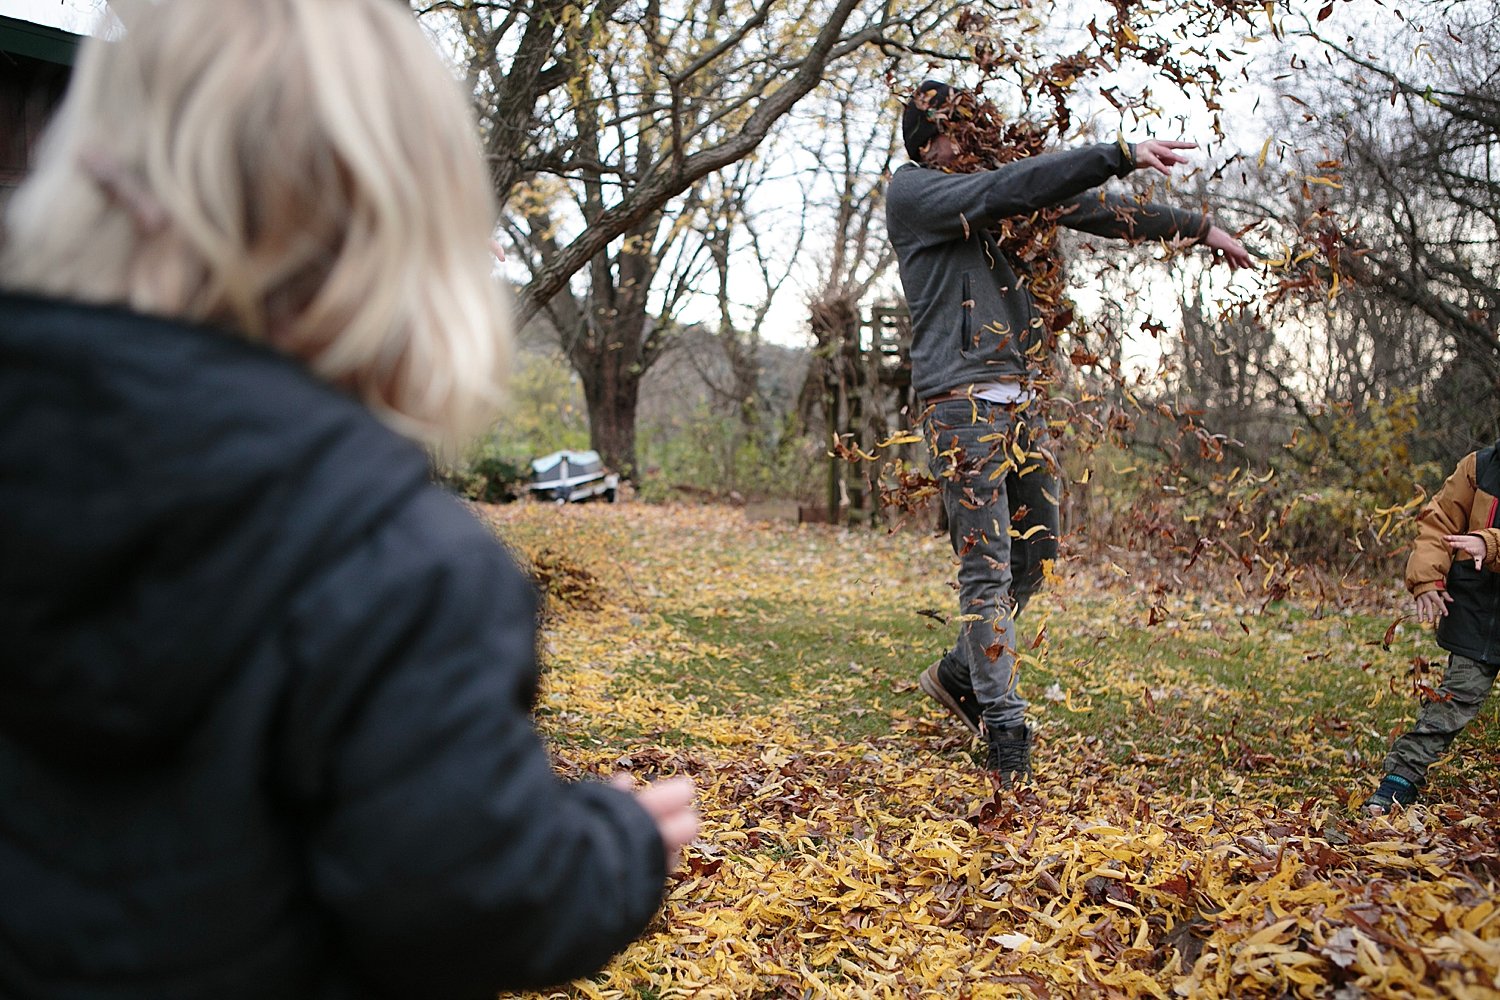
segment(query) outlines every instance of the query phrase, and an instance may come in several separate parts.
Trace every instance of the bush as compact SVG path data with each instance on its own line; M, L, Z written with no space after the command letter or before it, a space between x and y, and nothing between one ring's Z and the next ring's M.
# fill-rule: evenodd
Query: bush
M1446 472L1439 463L1412 461L1421 428L1416 393L1400 392L1385 403L1358 409L1344 404L1324 415L1324 433L1303 435L1288 447L1292 459L1284 479L1297 490L1299 503L1282 517L1293 529L1293 549L1329 561L1340 549L1367 552L1378 561L1389 561L1406 547L1416 534L1415 514L1433 488L1440 484Z
M436 472L436 480L460 496L479 502L498 503L514 501L525 492L529 481L529 464L502 456L493 444L487 443L479 446L461 461L449 466L439 466Z
M458 460L438 463L437 480L457 494L472 500L491 503L508 502L526 494L529 485L531 460L561 449L583 450L589 447L589 435L577 381L562 357L554 352L522 353L510 385L509 402L497 427Z
M644 473L638 488L641 499L656 502L677 498L683 492L712 497L726 497L733 493L748 499L804 499L811 495L819 475L824 473L826 458L812 444L769 429L751 430L737 416L714 413L705 406L662 425L642 428L639 440L640 463Z
M1346 571L1357 565L1370 578L1393 576L1416 530L1415 513L1446 472L1435 463L1414 463L1411 456L1420 431L1414 395L1399 395L1388 402L1361 409L1341 405L1322 415L1318 433L1303 432L1258 468L1198 461L1186 465L1146 459L1106 444L1086 454L1065 451L1064 463L1069 484L1065 530L1084 530L1092 539L1186 564L1204 558L1228 557L1244 569L1269 574L1269 566L1314 565Z

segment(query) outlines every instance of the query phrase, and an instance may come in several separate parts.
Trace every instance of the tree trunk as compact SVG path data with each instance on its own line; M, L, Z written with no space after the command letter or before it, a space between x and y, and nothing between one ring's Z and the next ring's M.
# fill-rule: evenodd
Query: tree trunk
M591 446L599 452L605 465L633 483L638 481L636 446L636 418L639 400L640 376L634 371L635 365L619 351L606 351L599 357L599 363L582 381L589 419Z
M658 355L656 325L648 315L646 296L656 264L651 254L623 250L613 261L601 255L592 264L588 330L569 348L570 360L581 377L590 420L591 444L609 467L633 482L639 482L636 449L636 420L641 380ZM640 235L639 244L649 247L649 231Z

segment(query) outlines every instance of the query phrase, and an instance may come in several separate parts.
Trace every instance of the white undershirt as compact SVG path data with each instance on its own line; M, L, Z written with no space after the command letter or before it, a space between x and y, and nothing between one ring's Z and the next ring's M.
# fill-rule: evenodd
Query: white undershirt
M1033 392L1023 384L1016 382L997 382L974 383L971 387L973 397L979 399L998 404L1010 404L1028 402L1033 398Z

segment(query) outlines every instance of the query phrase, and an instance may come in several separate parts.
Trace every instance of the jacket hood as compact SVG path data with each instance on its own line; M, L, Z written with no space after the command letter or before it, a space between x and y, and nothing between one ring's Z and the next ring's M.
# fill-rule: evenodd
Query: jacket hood
M275 635L289 601L320 565L358 540L385 511L425 483L429 466L424 451L379 423L364 407L314 377L294 361L225 333L109 308L0 294L0 732L57 757L101 763L132 763L180 744L218 688L234 682L242 666Z

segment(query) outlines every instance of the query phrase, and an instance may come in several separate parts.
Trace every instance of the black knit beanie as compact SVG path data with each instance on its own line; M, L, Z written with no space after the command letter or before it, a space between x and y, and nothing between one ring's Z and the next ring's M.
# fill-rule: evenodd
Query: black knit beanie
M902 134L905 147L909 155L914 161L921 162L921 149L940 133L939 126L932 120L931 113L940 109L946 104L951 92L949 85L935 80L926 80L919 85L913 97L905 106L902 118ZM920 98L926 106L926 110L917 106Z

